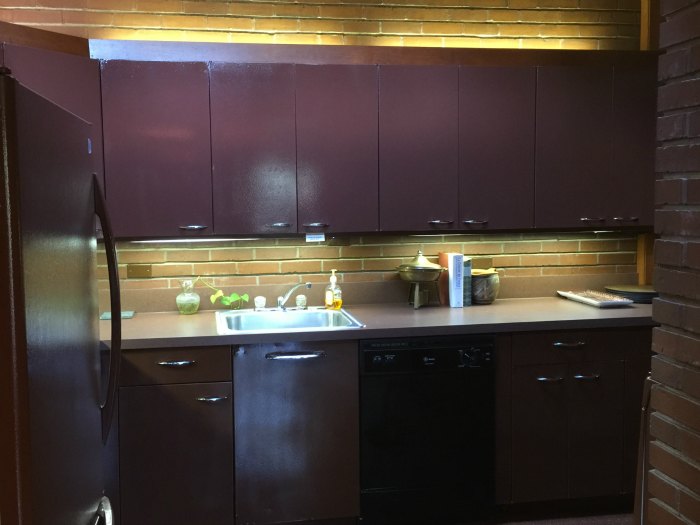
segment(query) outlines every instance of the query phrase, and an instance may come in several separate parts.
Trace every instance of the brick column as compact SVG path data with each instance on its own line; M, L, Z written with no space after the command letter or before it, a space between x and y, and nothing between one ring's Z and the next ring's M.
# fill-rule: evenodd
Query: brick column
M649 484L647 524L700 524L700 0L661 0L660 48L657 135L656 232L659 236L655 248L655 286L661 295L654 305L654 319L662 325L654 331L653 350L659 353L652 359L652 378L662 384L652 391L652 401Z

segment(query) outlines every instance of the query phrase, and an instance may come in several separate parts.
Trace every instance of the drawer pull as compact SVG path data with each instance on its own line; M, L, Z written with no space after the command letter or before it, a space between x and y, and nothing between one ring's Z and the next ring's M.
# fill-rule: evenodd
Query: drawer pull
M287 222L274 222L276 223L272 223L270 226L274 228L287 228L291 227L291 224Z
M208 228L208 226L204 225L185 225L177 227L181 230L186 231L200 231L204 230Z
M595 381L599 380L600 376L599 374L583 375L578 374L573 377L578 381Z
M307 228L325 228L329 227L329 224L321 222L313 222L309 223L304 223L303 226Z
M586 344L584 341L566 342L556 341L558 342L554 342L552 346L556 348L580 348L586 346Z
M196 360L181 360L177 361L160 361L156 363L160 366L171 368L182 368L192 366L196 364Z
M613 220L619 222L637 222L639 221L639 217L632 216L630 217L613 217Z
M565 379L562 377L537 377L536 380L541 383L560 383Z
M434 219L436 220L432 220L428 221L429 224L433 226L444 226L451 225L455 222L452 220L448 220Z
M197 396L196 401L209 404L214 404L222 402L227 400L229 396L208 396L206 397L198 397Z
M275 352L269 353L265 355L265 359L272 360L297 360L312 359L326 357L326 352L322 351L306 352L301 351L297 352Z
M487 220L466 219L462 221L464 225L484 225L488 224L488 220Z
M604 222L606 218L602 217L582 217L581 216L580 221L585 222Z

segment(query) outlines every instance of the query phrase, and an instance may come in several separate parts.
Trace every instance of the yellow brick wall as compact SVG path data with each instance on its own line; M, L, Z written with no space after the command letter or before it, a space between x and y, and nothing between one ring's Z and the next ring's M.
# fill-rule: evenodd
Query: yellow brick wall
M256 43L403 46L483 48L533 48L621 50L639 49L641 0L450 0L418 0L409 3L402 0L373 1L369 0L318 0L312 1L272 0L266 1L188 0L4 0L0 4L0 20L85 38Z
M472 257L476 267L496 267L501 277L501 297L525 297L553 295L557 289L603 288L606 284L637 283L637 238L633 233L584 233L540 234L528 233L503 235L389 236L343 237L328 240L323 244L305 243L303 239L270 239L230 241L223 243L154 244L120 243L118 251L124 308L145 311L174 310L181 280L201 276L224 292L266 296L269 304L293 284L307 282L318 284L308 294L312 304L320 304L322 291L332 268L339 269L339 279L350 304L404 300L408 293L408 284L400 281L395 267L411 260L419 250L436 263L439 251L457 251ZM151 278L128 278L128 270L140 265L150 265ZM101 304L106 305L106 271L102 257L99 268L102 293ZM210 292L200 283L196 288L206 300ZM212 307L207 301L203 301L202 308Z

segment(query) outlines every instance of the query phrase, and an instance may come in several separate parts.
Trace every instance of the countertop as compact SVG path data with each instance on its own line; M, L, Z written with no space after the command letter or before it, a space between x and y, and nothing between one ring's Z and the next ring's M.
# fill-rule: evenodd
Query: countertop
M180 315L176 312L138 313L132 318L122 320L122 349L207 346L278 342L313 341L430 335L445 335L512 332L542 330L653 326L651 304L637 304L615 308L598 308L557 297L543 298L499 299L490 305L475 305L463 308L429 306L416 309L405 303L350 305L343 308L367 326L363 328L338 330L236 335L217 335L214 310L204 310L192 315ZM110 333L110 321L100 321L100 336L108 342Z

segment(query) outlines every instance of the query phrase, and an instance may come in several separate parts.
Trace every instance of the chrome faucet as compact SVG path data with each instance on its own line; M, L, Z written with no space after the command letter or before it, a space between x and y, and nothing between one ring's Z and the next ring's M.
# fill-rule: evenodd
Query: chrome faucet
M283 296L279 296L277 301L277 305L279 309L285 310L285 304L288 300L294 291L301 287L312 288L312 283L308 282L306 283L301 283L294 286Z

